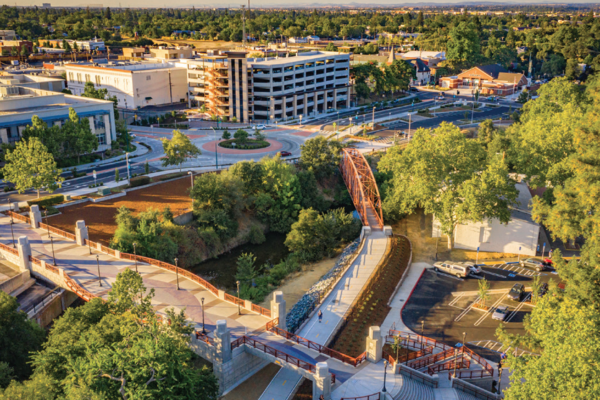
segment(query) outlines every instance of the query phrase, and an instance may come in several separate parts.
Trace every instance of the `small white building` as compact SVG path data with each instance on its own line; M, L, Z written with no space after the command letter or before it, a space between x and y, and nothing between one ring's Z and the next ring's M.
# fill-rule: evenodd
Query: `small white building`
M5 86L17 86L61 92L65 87L65 80L60 77L41 75L39 73L25 74L14 74L6 72L0 72L0 85Z
M525 256L535 256L536 254L540 229L540 225L533 220L530 209L532 197L526 183L517 183L515 187L519 190L518 204L512 211L511 220L506 224L501 223L496 219L457 225L454 232L454 248L475 251L479 248L480 252L496 252L518 254ZM441 232L439 221L434 218L433 225L433 237L441 237Z
M188 89L186 68L176 67L174 63L145 63L117 65L105 65L99 66L72 64L66 64L68 86L74 95L82 95L86 82L92 82L96 89L107 89L109 97L116 96L119 108L134 110L152 105L163 105L183 102L187 102L187 95Z
M102 51L106 50L105 44L103 40L95 38L96 39L88 40L77 40L73 42L76 43L79 50L91 50L89 51L97 50ZM70 43L72 47L73 47L73 43Z

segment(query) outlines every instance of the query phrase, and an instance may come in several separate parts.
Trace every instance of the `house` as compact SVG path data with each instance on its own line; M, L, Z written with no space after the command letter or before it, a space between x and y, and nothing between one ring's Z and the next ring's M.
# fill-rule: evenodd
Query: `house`
M505 68L497 64L492 64L488 65L475 67L463 72L457 76L445 77L440 78L440 86L444 88L455 89L464 89L479 90L481 94L499 95L503 96L512 94L523 87L527 85L527 79L524 74L508 72Z
M192 58L192 48L188 46L184 46L170 47L161 46L161 47L149 49L152 58L159 60L187 59Z
M308 39L307 38L297 37L292 37L288 39L289 43L297 44L302 43L308 43Z
M123 48L123 57L127 59L128 58L143 58L146 50L144 47L137 47L133 48Z
M400 54L400 57L404 59L421 59L429 68L434 67L440 62L446 60L445 51L436 52L438 51L425 51L415 50L413 51L409 51L405 53Z
M524 256L535 256L541 226L532 219L530 205L532 197L526 183L520 182L515 185L519 193L516 206L511 210L511 220L506 224L502 224L498 219L486 220L479 222L471 222L457 225L454 232L454 248L485 252L494 252L516 254ZM439 221L434 218L432 237L441 237L441 231Z
M413 59L404 59L408 62L415 68L416 75L416 79L412 80L410 84L412 86L425 85L431 81L431 70L427 64L422 60L418 58Z
M17 40L17 36L14 30L0 30L0 40L4 41L7 40Z

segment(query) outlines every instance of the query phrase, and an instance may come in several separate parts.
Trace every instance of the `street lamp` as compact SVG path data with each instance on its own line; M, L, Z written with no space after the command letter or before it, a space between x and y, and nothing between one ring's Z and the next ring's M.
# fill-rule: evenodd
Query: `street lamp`
M191 189L193 190L194 183L193 178L193 173L190 171L188 171L188 175L190 175L191 181Z
M126 152L126 164L128 179L129 180L131 179L130 174L130 170L129 165L128 154L130 153Z
M421 323L421 350L423 350L423 340L424 324L424 320L422 320Z
M175 258L174 261L175 261L176 271L177 286L177 290L180 290L179 284L178 273L178 258Z
M14 238L13 226L14 222L12 214L10 208L11 203L10 202L10 198L7 199L7 200L9 208L8 210L9 214L11 217L11 231L13 247L14 248L16 247L15 243Z
M205 326L204 313L204 301L205 301L204 297L201 298L202 312L202 333L205 334L206 334Z
M135 263L136 273L138 273L138 268L137 259L136 248L137 244L138 243L134 242L132 244L134 252L134 257Z
M372 123L374 129L374 121L375 111L376 107L373 107L372 116Z
M239 296L240 281L238 281L240 280L236 281L237 289L237 296L239 300L239 298L240 294ZM241 310L240 305L238 300L238 316L239 315L241 315Z
M384 360L384 376L383 387L382 392L385 393L387 392L385 384L386 384L386 377L388 362L387 360Z
M52 236L50 237L51 243L52 252L53 258L53 265L56 266L56 262L54 249L53 244L53 238Z
M99 286L102 287L102 283L100 275L99 260L99 255L96 255L97 262L97 266L98 276Z
M216 168L218 171L218 138L215 130L214 127L211 127L211 128L215 134L216 141L215 148L215 158Z

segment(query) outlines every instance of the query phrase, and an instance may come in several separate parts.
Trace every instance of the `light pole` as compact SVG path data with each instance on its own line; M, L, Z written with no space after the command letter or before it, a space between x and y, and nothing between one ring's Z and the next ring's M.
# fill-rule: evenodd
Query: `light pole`
M421 323L421 350L423 350L423 341L424 337L423 339L424 325L424 320L422 320Z
M126 164L128 180L132 179L131 178L130 175L130 170L129 165L128 154L130 154L126 152Z
M194 183L193 180L193 173L190 171L188 171L188 175L190 175L191 181L191 189L193 190Z
M300 116L299 114L300 125L299 126L303 125L302 124L302 120L303 116L302 113Z
M205 334L206 334L205 327L204 310L204 297L201 298L202 312L202 333Z
M91 247L91 241L89 237L89 228L88 230L88 238L86 240L88 244L88 248L90 256L92 254Z
M14 249L16 247L14 239L13 225L14 223L13 218L10 207L11 206L10 199L10 198L7 199L8 205L8 212L11 217L11 233L12 237L13 247Z
M238 281L240 280L236 281L237 289L237 297L239 300L239 295L240 281ZM238 303L238 315L241 315L241 310L239 302Z
M50 237L51 243L52 252L53 258L53 265L56 266L56 262L54 249L53 244L53 238L52 236Z
M48 217L47 210L44 210L45 212L46 223L48 232L48 237L50 237L50 233L48 221Z
M136 273L138 273L138 268L137 259L136 248L137 244L138 243L134 242L132 244L134 252L134 257L135 263Z
M99 286L102 287L101 277L100 276L99 259L99 255L96 255L97 263L98 278L99 282Z
M179 284L178 273L178 258L175 258L174 261L175 261L176 271L177 286L177 290L180 290Z
M373 107L372 116L372 126L374 129L374 121L375 111L376 107Z
M412 114L409 113L409 130L408 141L410 141L411 131L411 126Z
M384 376L383 387L382 392L385 393L387 392L386 387L386 377L388 362L387 360L384 360Z
M211 128L215 134L216 141L215 146L215 158L216 168L218 171L218 138L215 130L214 127L211 127Z

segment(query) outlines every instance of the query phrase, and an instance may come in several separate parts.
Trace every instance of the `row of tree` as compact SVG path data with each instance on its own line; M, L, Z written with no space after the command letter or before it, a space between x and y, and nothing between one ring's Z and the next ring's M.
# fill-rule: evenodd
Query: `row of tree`
M416 79L416 69L408 61L397 59L390 64L380 64L376 62L371 62L354 65L351 66L350 75L354 82L356 94L360 98L368 98L371 92L379 94L386 92L391 92L404 91L408 90L411 80Z

